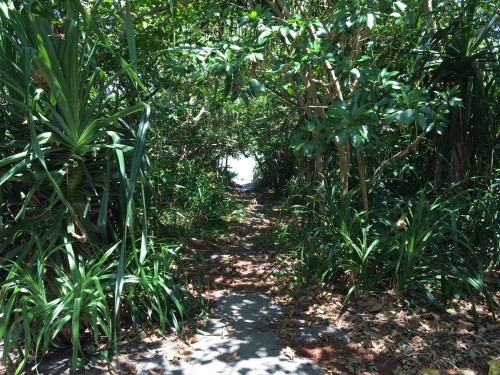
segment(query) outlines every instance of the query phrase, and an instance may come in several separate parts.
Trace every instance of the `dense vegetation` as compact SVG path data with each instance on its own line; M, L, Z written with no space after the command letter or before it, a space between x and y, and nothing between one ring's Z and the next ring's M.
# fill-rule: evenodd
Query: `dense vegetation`
M193 228L221 226L235 207L228 194L232 179L219 161L234 154L253 155L259 164L255 174L260 188L278 191L283 198L285 226L278 232L284 245L283 260L293 259L294 287L308 282L327 283L343 290L347 298L358 291L393 289L411 302L421 298L440 310L454 297L486 303L493 315L498 307L485 276L500 266L500 218L499 27L495 3L484 0L455 2L287 0L273 1L41 1L0 1L0 337L4 344L4 362L15 349L20 357L16 367L19 374L32 354L40 360L52 345L72 345L72 368L81 367L102 348L115 349L121 327L166 330L186 317L203 311L195 256L181 243Z

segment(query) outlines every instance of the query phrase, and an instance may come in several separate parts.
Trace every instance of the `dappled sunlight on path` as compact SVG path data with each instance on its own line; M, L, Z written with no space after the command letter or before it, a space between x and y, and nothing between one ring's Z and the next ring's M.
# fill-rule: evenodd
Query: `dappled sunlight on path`
M177 343L157 349L161 353L155 361L137 363L138 373L146 374L163 369L165 373L183 375L194 374L279 374L321 374L320 368L309 360L300 359L291 348L280 342L278 323L282 314L282 308L271 296L276 290L276 254L270 249L272 242L273 221L279 212L272 196L261 195L241 189L238 194L239 199L247 202L247 213L242 220L216 243L195 239L190 239L190 245L202 254L206 262L207 272L211 280L211 290L209 294L212 304L213 316L197 325L197 329L192 331L191 341L183 348ZM178 357L172 357L171 352L180 353Z

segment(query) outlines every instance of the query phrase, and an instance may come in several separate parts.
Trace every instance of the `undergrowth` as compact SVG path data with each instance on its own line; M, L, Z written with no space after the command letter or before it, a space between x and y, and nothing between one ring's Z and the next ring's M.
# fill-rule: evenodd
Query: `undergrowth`
M38 248L31 263L18 263L11 261L2 261L0 268L8 275L0 284L0 338L4 340L3 362L9 364L18 375L28 363L35 369L51 348L71 346L72 350L71 367L81 369L104 351L113 350L113 324L120 324L121 329L133 329L137 332L151 332L151 327L156 327L156 333L165 333L172 329L180 331L180 320L200 313L204 308L199 288L203 283L198 272L186 273L186 260L192 268L195 255L178 245L155 245L150 248L148 256L138 262L130 261L125 267L123 295L116 321L113 306L117 270L119 259L115 245L106 250L97 251L91 258L55 247L48 251ZM20 361L13 360L10 355L16 353ZM96 350L88 351L90 342ZM194 270L198 269L196 265L201 263L194 261ZM66 261L61 262L61 255Z
M498 229L500 206L500 196L493 192L498 191L499 179L478 181L477 187L464 189L462 185L456 185L444 191L437 192L429 186L421 190L416 196L394 198L393 194L383 189L373 189L373 206L368 213L356 209L352 196L342 199L336 188L312 189L312 193L304 195L305 187L295 187L298 195L290 194L286 207L290 218L280 232L280 239L285 246L294 250L284 252L282 256L292 268L284 271L293 287L299 287L307 283L329 283L345 294L346 303L354 292L393 290L409 301L423 300L442 312L450 300L459 298L471 301L474 314L478 298L485 302L494 316L498 305L485 282L485 272L499 267L500 239Z

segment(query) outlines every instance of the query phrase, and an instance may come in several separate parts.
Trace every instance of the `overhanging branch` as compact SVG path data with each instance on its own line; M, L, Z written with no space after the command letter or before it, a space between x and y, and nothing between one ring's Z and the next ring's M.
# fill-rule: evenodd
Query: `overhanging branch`
M170 7L168 4L161 6L143 11L138 14L134 17L132 18L132 22L135 23L141 19L146 17L149 16L164 12L170 9Z

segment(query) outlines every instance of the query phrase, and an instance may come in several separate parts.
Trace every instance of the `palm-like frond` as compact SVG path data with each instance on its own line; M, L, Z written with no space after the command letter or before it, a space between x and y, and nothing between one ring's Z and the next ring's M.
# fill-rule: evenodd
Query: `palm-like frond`
M498 16L492 16L481 10L479 1L471 1L463 4L456 17L452 19L448 26L432 35L424 45L423 51L434 51L425 53L425 57L422 61L429 70L428 80L430 92L442 91L455 86L459 88L459 96L464 106L451 108L448 127L444 133L435 139L439 155L435 174L435 185L439 186L444 169L442 165L446 162L449 166L450 173L448 179L452 181L459 181L470 175L481 174L484 162L490 157L498 127L497 107L494 102L498 84L498 36L495 37Z
M2 200L0 215L0 273L7 282L0 284L5 302L0 302L0 308L10 307L15 315L3 315L0 334L9 349L13 340L23 335L25 359L32 348L47 345L46 334L53 337L67 325L72 327L73 367L76 367L80 348L79 326L92 318L83 289L86 282L99 282L100 276L91 276L83 271L93 257L102 255L102 249L115 249L121 246L121 257L113 263L118 271L115 311L117 315L127 258L134 256L136 227L141 228L145 239L146 227L137 215L135 208L136 184L145 182L142 171L146 136L149 125L149 107L141 102L126 108L121 107L118 89L124 82L120 76L138 80L133 69L112 51L108 42L92 23L90 15L78 0L68 0L59 4L60 9L53 10L44 2L14 2L2 0L0 4L0 106L0 196ZM58 282L43 284L48 301L29 301L19 294L18 280L28 280L34 266L51 269L58 274ZM59 300L63 307L52 312L53 316L43 328L32 326L26 321L12 316L22 316L23 306L51 305ZM99 56L105 52L114 56L118 68L109 72L99 66ZM110 339L112 327L107 323L109 312L96 315L105 320L93 326ZM16 333L7 327L9 320L14 323ZM61 289L64 277L69 284ZM131 248L132 252L125 257L125 250ZM145 255L144 240L141 252ZM54 328L54 321L61 325ZM32 329L38 332L34 337Z

